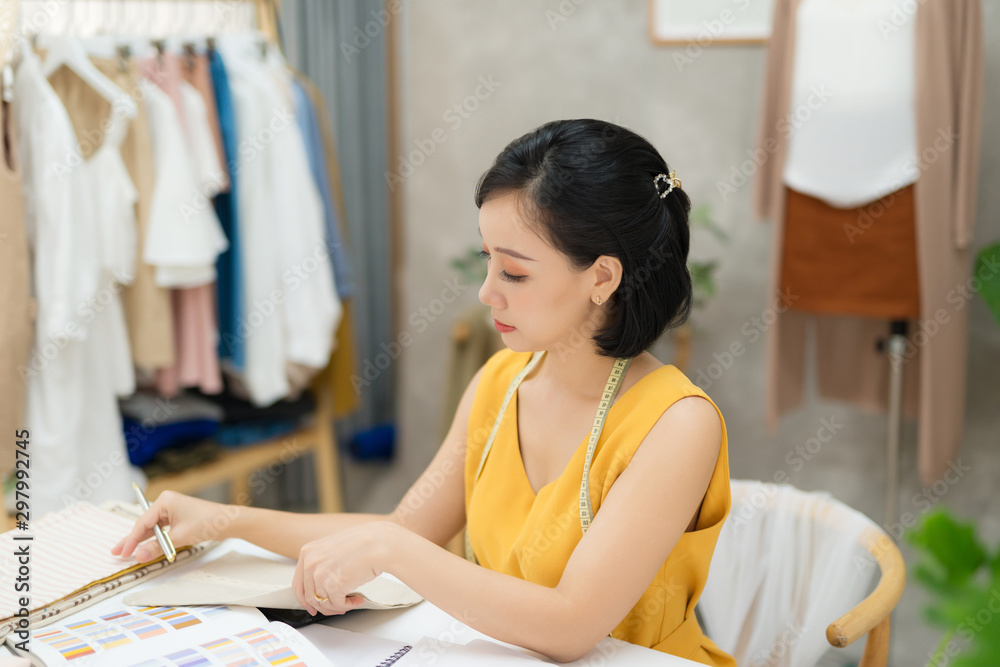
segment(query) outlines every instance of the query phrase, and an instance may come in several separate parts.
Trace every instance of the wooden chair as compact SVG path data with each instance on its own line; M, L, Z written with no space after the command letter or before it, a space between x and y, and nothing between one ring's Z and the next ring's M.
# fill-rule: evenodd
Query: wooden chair
M826 494L805 492L786 485L767 484L756 481L732 480L734 507L717 545L708 582L699 605L699 613L706 621L704 629L724 650L735 654L737 661L757 654L762 647L750 645L776 623L757 607L773 605L776 598L761 604L769 575L778 576L784 586L810 587L808 577L839 577L845 590L856 589L860 597L874 573L868 568L877 566L879 578L870 594L839 618L829 619L825 635L829 645L838 648L849 646L863 636L867 636L859 667L885 667L888 661L891 612L899 602L905 586L905 563L897 546L873 521ZM820 553L835 561L815 539L835 538L839 533L856 541L837 543L844 548L838 554L854 553L853 561L838 560L813 570L792 575L774 563L763 576L754 563L784 557L793 563L804 555ZM809 525L809 532L798 536L801 544L780 543L786 537L777 523L788 517ZM782 615L801 618L803 609L781 611ZM805 549L797 555L788 551L799 546ZM744 614L733 622L733 614ZM805 663L794 667L812 667ZM759 521L760 528L750 525Z
M863 655L858 667L886 667L888 661L891 613L899 601L905 587L905 563L900 551L893 541L881 530L873 529L866 533L863 538L868 553L877 562L880 569L880 579L874 591L859 604L828 626L826 632L827 639L831 646L842 648L848 646L862 636L867 635Z

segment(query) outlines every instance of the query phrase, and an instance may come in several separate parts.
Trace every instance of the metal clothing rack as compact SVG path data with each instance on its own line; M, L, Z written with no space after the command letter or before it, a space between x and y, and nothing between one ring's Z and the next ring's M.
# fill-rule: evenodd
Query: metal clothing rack
M155 477L150 480L146 492L152 499L167 489L190 493L224 482L228 482L230 502L247 505L252 499L248 480L258 470L286 464L310 452L315 456L314 467L320 512L341 512L344 506L338 452L333 426L333 393L329 379L331 371L329 366L317 376L313 386L317 400L317 410L312 423L289 435L236 449L227 449L214 461L181 471ZM90 20L97 16L109 33L117 32L125 20L133 30L127 33L160 38L182 33L185 37L198 32L195 19L200 15L194 8L198 6L219 10L220 0L58 0L54 6L69 8L71 18L80 18L77 9L88 8ZM279 25L280 0L225 0L232 12L214 11L218 15L230 17L232 24L221 29L238 30L255 27L263 33L269 42L281 49ZM33 0L17 0L18 32L27 37L34 27L22 12ZM5 513L0 513L0 523L12 521ZM143 23L143 19L155 21L155 25ZM173 20L169 18L171 11L175 12Z

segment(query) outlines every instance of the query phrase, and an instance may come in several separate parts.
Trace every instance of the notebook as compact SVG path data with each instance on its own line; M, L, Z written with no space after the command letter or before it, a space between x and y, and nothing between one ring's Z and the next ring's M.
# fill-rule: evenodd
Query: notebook
M413 648L410 644L326 626L313 626L300 632L280 622L269 622L254 608L231 606L139 607L123 604L120 594L33 633L29 652L15 651L39 667L55 667L64 665L115 667L230 667L249 665L291 667L388 667L395 664Z
M162 558L141 564L133 558L122 559L110 553L111 548L130 531L140 512L138 506L124 503L110 503L99 508L82 501L31 522L28 530L12 530L0 535L0 573L13 584L0 587L0 641L14 639L26 609L31 626L36 629L58 620L60 616L82 609L169 570L214 547L216 543L204 543L179 550L173 564ZM22 608L22 598L28 599L28 608Z
M14 650L40 667L67 665L114 667L150 667L260 665L279 665L283 667L333 667L333 663L299 633L283 623L269 622L254 608L219 606L177 607L134 607L123 604L118 595L33 632L28 651Z

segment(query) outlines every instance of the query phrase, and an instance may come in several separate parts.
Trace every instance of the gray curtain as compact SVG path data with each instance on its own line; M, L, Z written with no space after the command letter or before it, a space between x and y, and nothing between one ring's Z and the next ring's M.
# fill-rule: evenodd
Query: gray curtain
M280 27L285 54L290 64L308 76L321 89L330 111L339 152L350 236L350 250L357 287L354 305L358 372L364 372L364 361L378 355L378 342L393 340L391 313L389 206L384 176L387 166L387 135L386 20L401 20L385 11L381 0L283 0ZM360 410L351 418L337 422L337 433L349 438L351 432L394 419L395 376L393 363L361 392Z
M378 342L394 340L391 317L390 242L388 194L383 174L387 171L387 108L386 33L378 18L383 9L381 0L283 0L278 33L288 62L315 82L325 98L336 140L342 176L349 235L348 247L356 287L353 302L357 373L363 373L366 359L374 359L379 351ZM395 420L395 363L391 365L370 384L361 389L358 411L335 422L334 429L342 454L353 435L379 423ZM287 467L276 485L268 485L269 493L256 501L268 506L304 510L314 508L317 498L311 460L298 459Z

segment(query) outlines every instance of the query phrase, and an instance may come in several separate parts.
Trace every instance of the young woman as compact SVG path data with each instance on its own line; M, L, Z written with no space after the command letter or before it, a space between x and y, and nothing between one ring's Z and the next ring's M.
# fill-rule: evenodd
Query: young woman
M703 634L694 612L730 502L726 429L716 405L675 367L661 363L647 351L665 330L685 320L691 304L691 283L687 268L689 199L652 144L625 128L594 119L549 122L508 145L479 181L475 197L489 274L478 296L489 308L508 348L494 355L470 381L441 449L392 513L315 515L220 505L170 492L163 493L113 551L145 561L160 554L155 541L147 542L154 524L169 525L176 545L235 536L298 560L293 586L300 601L309 612L341 614L360 602L347 593L387 571L437 606L485 634L566 662L580 657L607 635L710 665L736 664ZM469 559L462 559L443 547L465 525Z

